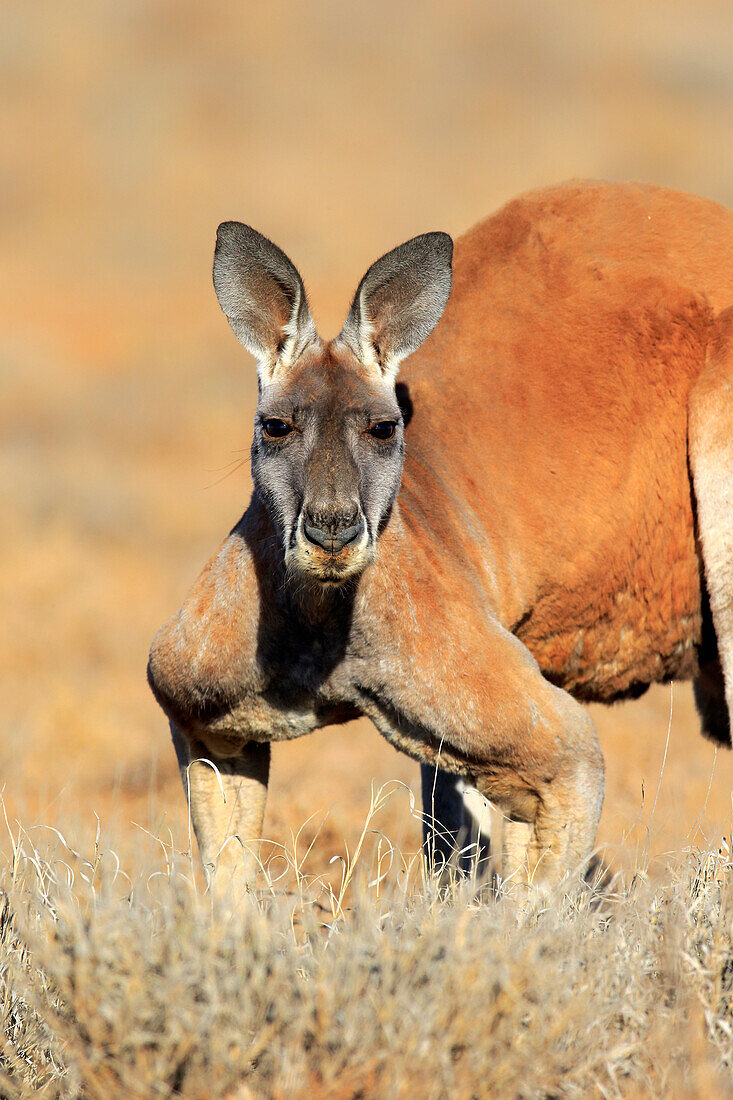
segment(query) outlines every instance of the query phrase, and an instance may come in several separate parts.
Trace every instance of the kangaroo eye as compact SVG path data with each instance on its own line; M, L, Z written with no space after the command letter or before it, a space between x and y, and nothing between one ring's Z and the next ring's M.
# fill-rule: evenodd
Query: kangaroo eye
M293 430L292 426L285 421L274 418L268 418L263 421L263 429L266 437L272 439L278 439L290 434Z
M383 421L374 424L369 429L369 434L376 439L381 440L386 440L390 439L394 436L396 428L396 423L391 421Z

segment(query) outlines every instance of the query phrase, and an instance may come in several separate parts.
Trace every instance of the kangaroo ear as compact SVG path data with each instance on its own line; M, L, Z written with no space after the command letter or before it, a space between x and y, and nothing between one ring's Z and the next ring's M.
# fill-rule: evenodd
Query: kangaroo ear
M379 371L380 375L395 378L400 361L414 351L429 336L442 316L451 291L453 242L446 233L432 232L413 238L382 257L370 267L360 283L340 337L365 365Z
M247 350L257 358L260 384L267 385L281 372L286 371L308 343L318 339L308 306L304 285L296 268L284 253L268 239L250 227L239 222L225 222L218 227L213 269L213 281L219 303L234 333Z

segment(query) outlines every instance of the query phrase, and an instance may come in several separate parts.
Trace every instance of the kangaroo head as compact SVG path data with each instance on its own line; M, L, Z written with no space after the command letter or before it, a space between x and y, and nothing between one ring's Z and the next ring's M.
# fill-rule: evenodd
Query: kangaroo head
M375 262L361 280L340 336L326 344L316 333L300 275L286 255L265 237L241 223L228 222L219 226L214 263L214 283L219 302L238 340L257 358L259 397L252 448L252 472L255 489L269 511L280 538L287 572L321 585L335 585L359 574L375 556L379 532L391 509L400 484L404 453L404 424L395 389L398 364L425 340L440 320L451 290L452 240L445 233L429 233L410 240Z

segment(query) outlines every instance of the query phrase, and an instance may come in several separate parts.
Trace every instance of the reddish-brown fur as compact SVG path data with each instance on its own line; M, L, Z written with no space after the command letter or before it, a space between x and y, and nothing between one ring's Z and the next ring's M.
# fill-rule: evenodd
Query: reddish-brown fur
M468 557L501 622L529 647L547 676L582 698L608 700L653 681L695 673L694 644L700 640L700 562L696 552L687 453L687 395L703 366L713 316L733 301L733 216L721 206L662 189L587 183L565 185L518 199L456 242L453 293L439 328L402 371L415 407L400 498L402 511L411 511L423 535L444 549L470 524L461 554ZM431 521L420 520L421 504Z
M310 605L303 634L280 605L272 522L257 500L205 570L178 615L159 633L151 653L150 682L176 726L218 760L245 758L246 745L298 735L362 712L396 745L419 759L465 775L517 821L533 825L528 868L554 878L590 853L602 796L602 763L591 724L573 699L610 701L669 678L696 676L715 713L705 729L721 739L728 734L719 657L728 611L709 568L715 631L711 627L690 468L707 495L706 434L730 385L729 332L718 315L733 302L733 214L711 202L649 186L572 183L523 196L477 226L455 244L453 294L436 332L404 364L402 404L411 408L400 493L378 541L377 556L360 578L345 622L331 630L332 605ZM306 352L291 374L333 380L345 372L370 384L368 371L339 340ZM695 386L713 347L718 373L696 405ZM701 532L715 554L733 521L726 513L720 531ZM688 414L698 408L701 425L688 446ZM222 822L213 828L221 848Z

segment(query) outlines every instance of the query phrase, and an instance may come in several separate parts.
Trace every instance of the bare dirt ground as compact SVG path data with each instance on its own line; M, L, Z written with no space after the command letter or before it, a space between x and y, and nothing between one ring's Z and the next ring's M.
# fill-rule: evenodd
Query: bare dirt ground
M0 39L0 92L3 104L0 233L0 569L2 698L0 776L8 819L93 829L96 812L124 851L138 852L147 831L170 830L182 851L188 844L184 802L164 721L145 685L148 642L247 504L255 371L219 313L209 279L215 227L225 217L248 221L280 243L302 269L322 332L337 330L362 270L380 253L416 233L440 227L456 235L521 190L572 177L635 178L676 186L733 205L733 16L726 0L480 4L335 3L135 2L85 1L66 11L48 2L9 7ZM633 704L594 712L606 754L608 782L600 839L614 865L629 867L646 851L664 868L667 853L730 836L733 756L702 741L688 686L657 688ZM306 839L328 813L309 860L318 869L358 838L372 785L396 777L417 792L417 767L385 745L365 721L276 748L265 835L283 844L308 819ZM397 793L379 822L404 851L416 851L420 833L406 794Z

